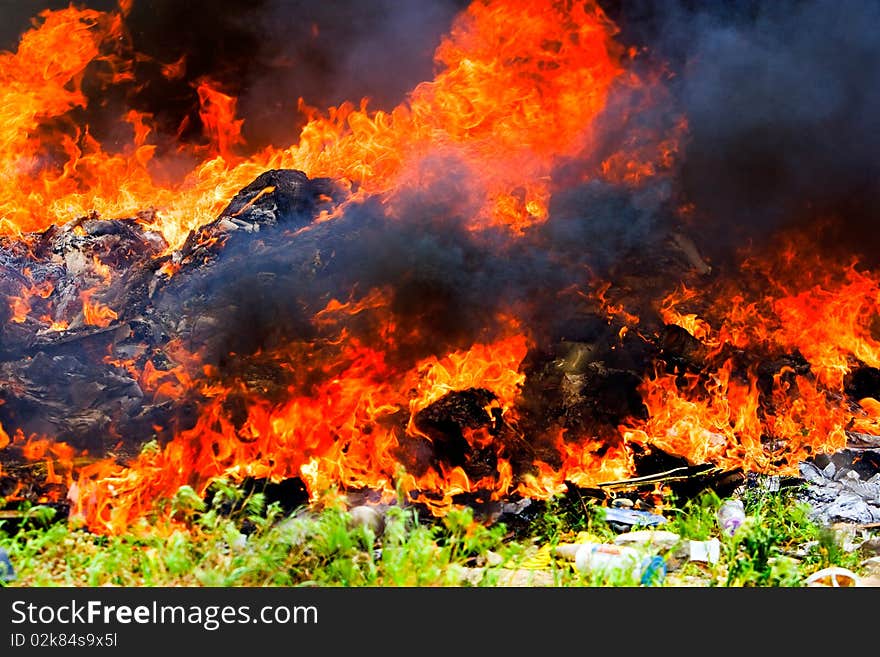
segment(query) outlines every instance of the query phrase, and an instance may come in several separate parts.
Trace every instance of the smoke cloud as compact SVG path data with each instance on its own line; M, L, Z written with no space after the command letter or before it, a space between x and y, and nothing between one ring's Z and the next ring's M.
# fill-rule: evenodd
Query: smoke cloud
M297 112L298 98L319 109L369 97L371 107L389 110L404 100L406 93L422 81L433 78L433 53L457 13L469 4L463 0L422 0L398 3L391 0L314 2L309 0L256 0L244 3L233 0L135 0L125 23L132 49L139 54L136 73L138 83L127 90L124 106L153 114L160 132L197 142L201 137L196 84L208 77L225 93L238 97L238 113L244 119L243 134L253 149L294 143L305 119ZM41 0L30 2L0 0L0 50L15 51L19 38L41 11L67 8L69 0ZM91 95L89 124L101 134L123 108L107 100L104 90L94 89ZM102 11L118 10L117 0L87 0L75 5ZM162 65L182 62L179 76L169 77L161 74Z
M873 226L880 209L880 161L876 156L880 142L880 43L875 36L880 25L880 5L871 1L786 0L770 3L747 1L728 3L609 3L609 13L620 22L623 39L649 48L649 59L668 62L675 75L669 83L681 110L688 118L689 136L683 149L677 189L682 201L694 203L706 247L720 252L748 241L756 241L781 228L804 225L816 219L836 219L832 239L870 255L879 243Z
M208 77L226 92L238 98L238 113L244 119L243 134L251 147L285 146L295 141L304 119L297 111L298 98L319 109L368 97L373 108L389 109L399 104L416 84L433 76L433 52L455 15L466 3L456 0L397 3L388 0L366 3L355 0L316 2L305 0L261 0L245 3L228 0L198 0L182 3L171 0L136 0L127 23L135 50L167 64L185 58L184 76L172 80L153 74L150 84L136 91L132 103L140 110L155 112L171 135L186 117L192 129L184 135L196 139L200 130L193 86L196 81Z

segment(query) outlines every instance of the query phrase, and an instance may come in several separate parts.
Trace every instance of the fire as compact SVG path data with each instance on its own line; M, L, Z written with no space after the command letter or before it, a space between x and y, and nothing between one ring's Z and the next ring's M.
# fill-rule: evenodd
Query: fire
M0 449L4 449L6 447L10 444L11 440L8 434L0 423Z
M81 292L80 296L83 307L83 320L85 324L101 327L108 327L112 321L118 318L118 314L113 310L101 302L91 300L97 291L94 289L89 289Z
M165 343L160 354L107 355L105 363L131 373L142 393L157 404L187 399L199 408L191 424L153 427L153 440L130 462L92 458L57 440L0 429L0 450L16 449L24 459L45 463L47 484L67 486L73 516L98 533L155 529L156 515L173 516L169 501L184 484L203 494L216 478L302 479L313 499L331 488L369 489L388 501L402 494L441 515L464 493L497 499L513 494L548 498L571 484L588 487L634 473L632 445L654 448L704 464L793 473L800 459L844 445L848 431L878 431L880 401L869 397L845 404L848 377L859 366L880 368L875 322L880 309L880 280L854 263L801 265L811 253L786 250L780 258L754 259L743 268L763 283L757 292L735 280L704 291L685 284L662 299L649 317L611 298L612 283L597 283L590 294L576 284L566 296L620 325L616 341L650 341L651 324L680 326L701 346L699 371L671 371L655 361L637 389L647 414L623 419L606 434L558 422L523 428L528 355L540 345L514 308L498 314L478 339L407 359L404 353L420 329L400 326L389 289L343 290L324 296L307 321L314 335L249 355L223 354L235 365L252 365L277 374L274 390L233 366L222 372L180 339ZM459 15L435 52L436 76L416 86L393 111L373 111L368 99L319 110L298 99L305 123L295 144L256 151L246 143L236 98L207 76L193 84L193 103L204 133L199 143L161 132L152 114L127 108L116 120L128 139L102 144L97 131L74 117L88 115L89 87L104 91L137 83L125 22L130 2L109 13L71 8L41 13L15 50L0 55L0 235L26 242L31 234L84 217L131 218L161 234L169 248L160 256L175 255L193 231L214 220L235 194L267 169L299 169L311 177L332 177L347 194L337 208L324 211L314 224L333 221L367 198L377 199L395 221L406 221L406 200L439 180L455 176L458 210L468 235L527 243L549 218L551 203L560 183L552 178L562 163L578 162L577 183L596 180L631 190L672 170L688 130L686 117L667 128L634 128L613 154L601 149L602 130L625 125L630 116L605 111L615 89L641 93L633 113L665 100L658 79L640 79L627 65L639 55L616 43L617 29L594 1L477 0ZM8 318L14 325L37 319L51 332L81 326L124 326L125 312L108 293L114 282L113 260L94 255L83 263L91 286L75 290L82 317L55 303L61 295L51 280L34 280L28 269L8 297ZM466 406L470 415L454 427L458 461L418 456L440 443L423 421L427 412L448 399ZM186 56L174 62L154 62L167 80L186 75ZM170 258L155 267L165 279L178 275L182 263ZM244 213L277 190L267 185L236 213ZM516 457L523 444L536 455L526 467Z
M130 125L133 137L125 149L111 152L81 125L43 135L51 123L68 124L70 110L88 105L81 83L97 61L112 71L105 84L129 81L130 61L118 44L124 42L124 23L120 14L73 9L41 12L39 25L24 35L16 53L2 53L2 105L10 112L0 116L0 163L8 175L0 190L0 232L16 235L94 212L107 217L134 216L148 206L158 210L151 228L162 233L172 250L182 244L190 230L211 221L234 193L267 168L297 168L312 176L327 176L356 182L366 194L390 193L418 177L425 158L454 157L478 184L486 201L473 218L473 228L500 223L516 231L546 219L550 169L559 157L576 154L589 146L591 122L604 107L609 90L621 73L621 53L612 40L616 27L590 2L569 6L522 1L473 4L458 20L435 54L439 75L413 89L408 100L390 112L370 112L366 98L357 106L348 102L323 114L301 101L300 108L309 118L296 145L240 156L242 120L235 116L236 100L205 78L196 85L199 113L209 146L177 146L198 162L186 175L172 174L155 150L162 144L149 114L129 110L119 120ZM166 75L176 75L184 62L162 64ZM162 184L170 176L183 182Z
M332 110L326 118L315 114L302 133L299 146L288 153L298 167L311 174L347 178L360 183L368 193L392 192L422 170L414 165L425 158L453 157L478 182L487 201L473 217L473 228L500 223L518 231L546 219L550 169L558 158L577 153L588 146L592 121L604 107L609 89L621 73L620 56L611 39L616 29L593 3L578 3L567 9L554 3L517 2L473 3L457 21L434 55L442 70L433 81L420 84L411 92L409 102L388 113L370 114L365 103L356 108L348 103Z
M52 282L47 280L39 281L34 281L30 270L26 267L23 272L24 276L32 282L26 287L22 287L19 295L8 297L8 303L11 313L11 321L17 323L21 323L25 322L32 310L32 306L35 300L42 299L44 300L49 298L54 290L54 286Z
M877 401L870 397L845 404L847 378L857 367L877 367L880 345L871 331L880 313L880 278L852 262L844 265L818 257L807 239L790 236L780 258L751 259L744 268L764 285L754 297L739 280L721 286L714 301L706 303L705 295L684 287L667 296L658 310L665 322L683 327L706 347L702 357L710 367L713 375L659 372L644 382L642 393L651 418L644 424L625 427L625 439L682 455L696 463L711 462L727 467L742 466L755 471L797 474L797 463L813 454L844 448L848 431L877 432L879 418ZM770 359L782 359L778 369L769 373L729 357L733 349L763 351ZM703 307L703 313L678 311L680 305L696 304ZM805 365L795 369L784 358L802 358Z
M221 386L206 385L175 374L176 388L169 391L162 382L154 391L158 398L165 390L178 396L194 385L209 400L195 427L178 433L164 448L147 449L125 468L109 461L100 461L80 469L75 490L75 517L82 517L95 531L118 532L137 524L152 509L156 499L167 498L185 483L203 492L216 477L238 478L248 476L278 480L301 476L314 496L337 485L358 488L369 487L391 500L397 492L412 493L426 490L443 492L431 505L439 511L449 507L456 493L481 489L488 481L471 482L461 468L398 478L400 465L397 451L408 424L398 418L408 413L410 424L414 412L405 393L410 386L422 390L423 400L438 398L458 385L478 385L498 389L499 404L512 400L522 376L516 372L527 346L521 335L488 345L478 344L466 351L453 353L441 361L429 358L408 372L395 372L380 352L352 343L340 355L342 371L306 395L292 392L289 400L278 405L255 399L247 408L247 418L235 423L228 415L225 405L237 395L249 394L244 382ZM508 465L501 463L490 489L506 492L511 477Z
M33 435L27 436L19 429L10 437L0 425L0 449L13 449L19 452L24 459L28 461L41 463L45 473L42 483L46 486L62 486L67 487L73 484L73 477L75 465L76 450L66 443L49 438ZM50 490L46 497L57 501L58 495L57 490ZM5 497L13 500L18 494L17 490Z
M696 291L688 289L685 285L678 289L664 299L659 310L660 315L665 323L680 326L693 336L702 340L708 338L712 332L711 326L705 320L700 318L696 313L688 313L684 314L676 310L677 306L690 300L696 296Z
M206 133L210 139L210 154L214 157L218 156L226 160L235 160L233 148L244 143L241 131L243 120L235 118L236 99L213 88L210 80L204 80L197 85L200 109L199 114Z
M527 343L524 336L516 335L508 339L491 345L476 345L466 352L456 352L446 355L443 359L429 358L417 367L418 377L416 393L410 402L411 417L450 391L479 387L487 387L497 395L500 407L509 409L514 403L525 376L517 370L527 351Z

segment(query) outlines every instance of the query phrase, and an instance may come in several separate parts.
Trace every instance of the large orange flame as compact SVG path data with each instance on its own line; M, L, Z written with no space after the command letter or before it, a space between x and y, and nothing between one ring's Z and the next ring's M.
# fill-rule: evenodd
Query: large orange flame
M475 2L457 21L435 54L440 74L415 88L407 101L390 112L370 112L366 98L358 107L348 102L323 114L301 102L301 108L310 118L295 145L239 157L242 121L235 116L236 100L205 79L198 83L199 114L211 145L186 147L196 163L178 184L162 184L170 176L157 154L151 115L131 110L119 119L131 125L131 142L110 151L90 134L88 127L71 124L70 111L89 102L82 90L82 78L101 64L106 85L129 81L131 66L118 44L125 31L121 15L74 9L40 13L40 25L23 36L17 53L0 53L0 108L0 165L6 174L0 186L0 232L33 231L95 211L106 217L134 216L146 207L157 209L154 228L162 232L171 248L180 246L190 230L211 221L236 191L267 168L297 168L309 175L348 179L368 193L390 192L423 173L418 163L426 158L454 157L478 184L486 200L473 218L473 226L502 222L516 230L546 218L549 170L558 156L577 153L589 145L593 118L604 108L609 88L622 72L619 50L611 40L616 28L593 3Z
M753 290L739 280L712 292L717 298L702 303L703 313L679 311L679 307L703 301L705 295L684 287L665 298L659 311L665 322L683 327L706 346L702 358L715 372L708 381L696 374L658 374L644 383L643 392L651 417L645 426L627 429L626 439L658 446L700 462L712 461L727 466L744 466L756 471L796 473L798 462L814 454L844 447L848 432L878 433L877 401L871 398L847 402L846 379L857 367L877 367L880 348L874 329L880 310L880 278L853 262L843 264L815 255L815 246L803 237L790 237L779 257L748 260L743 269L751 276ZM765 353L768 362L781 356L802 358L808 366L799 369L783 362L774 372L761 375L754 367L734 362L731 354L737 350Z
M517 426L517 406L525 378L522 367L532 340L514 316L498 317L495 337L401 368L391 356L398 336L383 290L331 300L311 320L330 337L258 354L291 376L282 399L263 394L243 377L220 376L177 342L164 346L173 366L159 370L149 361L107 361L130 370L155 401L192 397L201 403L198 421L160 443L151 443L129 464L103 459L79 467L66 443L0 430L0 449L15 446L25 458L46 462L46 484L68 484L73 514L96 532L119 532L139 526L146 530L181 486L190 485L202 494L216 477L302 478L312 497L331 487L369 488L382 496L415 495L439 514L461 493L518 494L546 497L562 490L568 481L585 487L632 473L631 443L652 446L700 463L791 472L800 458L844 444L847 431L874 430L880 420L880 401L867 399L851 406L842 403L846 376L857 363L880 368L880 346L871 331L880 300L879 280L851 265L827 280L791 279L768 269L761 295L734 288L690 313L682 307L701 300L696 290L683 288L667 298L656 311L665 323L679 325L703 344L705 368L700 374L655 372L640 388L648 418L624 422L616 442L558 427L533 438L552 445L559 457L551 464L538 457L527 474L516 473L500 431ZM630 53L615 42L616 28L594 1L477 0L457 18L435 53L437 76L418 85L392 112L371 111L368 99L320 111L299 100L306 122L295 144L255 152L245 143L235 98L207 77L196 82L194 96L205 137L201 144L173 143L173 157L163 156L174 136L160 134L150 114L127 109L117 118L131 136L126 143L102 144L89 127L76 121L88 107L85 78L102 88L133 83L134 69L125 32L126 1L118 12L69 9L42 12L15 52L0 53L0 234L18 237L94 213L107 218L134 217L162 235L170 251L180 247L192 231L214 219L235 193L268 168L291 168L336 179L351 192L345 204L378 194L393 217L405 192L427 186L453 164L467 200L467 229L506 228L514 241L548 218L553 168L569 157L584 163L579 179L601 178L621 186L637 186L672 167L688 122L683 118L666 133L631 139L612 155L599 154L598 121L615 86L637 88L646 83L626 69ZM460 466L405 469L400 450L407 441L431 439L418 428L417 415L453 391L487 390L486 425L462 428L462 439L473 449L492 451L491 467L476 477ZM51 305L52 283L27 279L8 303L11 322L39 321L58 331L73 321L107 327L124 311L101 302L101 290L112 282L112 272L97 256L91 264L94 286L80 291L81 317L57 317ZM758 372L755 363L739 363L729 351L749 347L771 355L800 353L810 370ZM627 327L645 327L643 320L607 298L607 285L596 293L601 310ZM362 313L384 318L370 341L347 330L345 321ZM165 77L180 78L187 63L158 62Z

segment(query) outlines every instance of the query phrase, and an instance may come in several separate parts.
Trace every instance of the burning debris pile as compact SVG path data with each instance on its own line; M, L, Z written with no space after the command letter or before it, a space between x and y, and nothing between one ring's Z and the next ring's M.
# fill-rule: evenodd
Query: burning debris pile
M461 12L434 52L436 73L390 112L344 103L323 114L299 102L304 121L294 145L247 150L235 98L209 77L188 80L204 135L190 140L192 113L171 136L151 112L127 107L113 128L88 126L96 97L105 115L121 97L143 98L145 88L186 78L185 57L172 63L134 52L129 32L130 2L111 12L72 8L42 13L15 52L1 53L0 165L7 174L0 210L0 492L7 501L44 499L69 504L71 516L98 532L119 532L143 525L184 484L203 493L214 479L302 480L310 497L335 486L386 502L400 494L440 515L452 505L549 498L572 486L588 488L671 470L835 476L808 462L880 431L880 279L852 253L823 247L871 208L870 166L851 189L835 174L831 193L816 199L799 179L741 198L731 163L704 151L712 128L703 97L668 70L689 54L626 44L627 12L619 29L599 3L478 2ZM762 44L775 13L724 29ZM720 177L724 209L700 185L705 169ZM721 25L672 12L706 38ZM795 20L816 21L816 3L792 3ZM771 237L739 221L724 237L737 208ZM853 99L857 120L873 99ZM736 142L734 125L726 127L724 149ZM711 77L698 58L694 78ZM787 190L804 198L777 200Z

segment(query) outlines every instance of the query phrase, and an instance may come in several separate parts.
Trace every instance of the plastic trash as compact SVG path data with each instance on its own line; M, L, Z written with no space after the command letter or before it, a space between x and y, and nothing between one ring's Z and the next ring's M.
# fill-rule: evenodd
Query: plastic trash
M658 586L662 584L665 579L667 572L667 566L666 561L662 556L656 555L642 561L641 570L640 584L644 586Z
M717 513L718 523L723 532L732 537L745 521L746 517L742 501L738 499L728 499L721 504Z
M627 572L634 574L641 569L642 555L634 548L601 543L587 543L579 546L575 554L575 567L582 573L598 573Z
M13 581L16 579L16 575L13 566L5 549L0 548L0 582L4 583Z
M664 581L667 571L665 560L660 555L646 556L641 552L631 547L604 543L586 543L580 545L575 554L575 567L582 573L596 573L607 576L617 573L628 574L644 586L658 585Z
M385 518L381 511L373 506L360 505L352 508L350 512L351 516L351 524L356 527L364 527L369 529L373 532L374 536L380 536L384 532L385 524Z
M863 586L859 577L853 572L844 568L834 566L822 569L810 575L806 580L806 587L859 587Z
M720 559L720 554L721 542L716 538L704 541L690 540L688 544L688 558L690 561L703 562L710 564L716 564Z
M653 527L666 523L667 519L660 515L644 511L630 509L609 507L605 509L605 520L612 528L626 530L630 527L637 526Z
M555 547L554 552L555 556L570 561L575 561L577 553L583 544L581 543L567 543L563 544L560 544Z

